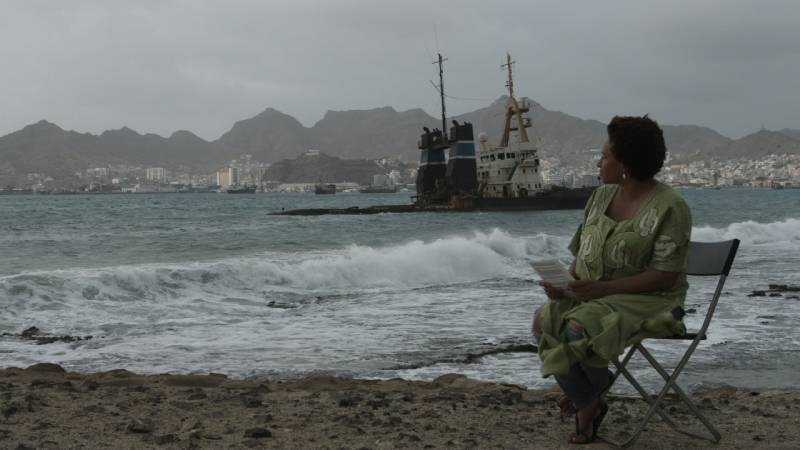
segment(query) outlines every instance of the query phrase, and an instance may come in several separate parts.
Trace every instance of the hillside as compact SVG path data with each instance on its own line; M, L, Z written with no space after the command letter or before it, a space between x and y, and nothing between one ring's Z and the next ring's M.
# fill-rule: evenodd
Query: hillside
M736 159L740 158L759 159L771 154L800 154L800 140L792 138L782 133L766 130L759 131L730 142L727 144L710 150L702 155L703 159L715 158L721 160ZM696 156L698 159L701 155Z
M333 182L350 181L365 185L371 184L373 175L377 173L383 173L384 169L372 160L363 160L343 159L322 153L312 154L304 153L296 158L283 160L275 163L268 169L266 176L269 180L293 183Z
M0 183L35 172L57 177L66 177L89 168L113 165L154 166L193 172L210 172L242 154L249 153L258 161L272 163L297 157L312 147L332 156L347 159L370 159L390 157L413 163L419 157L416 143L423 126L440 127L440 121L420 109L397 111L389 106L371 109L327 112L323 118L311 127L306 127L293 117L270 107L252 118L238 121L216 141L206 141L186 130L177 131L167 138L153 134L142 134L127 127L106 131L99 135L64 130L55 124L43 120L0 138ZM668 148L675 159L755 157L770 153L797 153L800 130L786 129L777 132L763 131L734 141L708 128L689 125L669 126L662 123ZM558 157L570 164L585 160L587 149L599 148L605 140L605 123L578 118L531 101L530 115L533 125L528 134L540 145L544 155ZM506 97L501 97L488 106L450 118L473 123L475 133L486 132L491 143L498 143L503 122Z

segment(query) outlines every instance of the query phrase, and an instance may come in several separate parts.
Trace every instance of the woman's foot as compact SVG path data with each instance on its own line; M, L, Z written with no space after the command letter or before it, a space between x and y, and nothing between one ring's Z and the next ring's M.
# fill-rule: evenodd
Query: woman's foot
M599 399L594 401L591 405L578 411L575 416L576 424L576 432L569 438L569 443L574 444L587 444L592 442L596 439L598 430L608 410L608 404L604 401Z
M558 404L560 411L560 418L563 423L567 417L575 415L577 411L574 405L570 399L566 395L562 395L558 400Z

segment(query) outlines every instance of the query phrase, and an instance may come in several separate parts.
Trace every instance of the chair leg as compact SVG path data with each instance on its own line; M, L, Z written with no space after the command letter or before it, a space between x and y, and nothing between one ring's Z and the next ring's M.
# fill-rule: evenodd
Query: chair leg
M613 361L617 369L617 374L621 373L636 390L640 395L650 406L648 413L631 436L627 440L620 442L601 436L600 439L609 444L618 447L627 447L635 442L643 431L653 414L658 413L660 417L672 427L678 430L678 425L660 408L658 402L652 399L650 395L636 380L623 364L618 361ZM623 362L626 363L630 358L630 353ZM635 351L635 346L631 351Z
M656 413L675 430L690 436L707 440L717 443L721 439L721 435L705 417L677 384L676 380L683 367L679 367L670 376L646 349L640 344L636 344L629 351L622 363L618 361L613 361L617 369L614 379L621 373L638 392L650 407L633 434L626 441L618 442L602 437L600 438L607 443L619 447L627 447L636 441L652 417ZM687 405L709 431L711 436L682 429L661 409L660 405L664 400L671 387ZM636 350L640 351L648 361L662 377L666 382L655 401L650 395L635 379L625 367Z
M717 430L695 405L690 398L679 386L676 381L683 367L676 368L671 375L666 371L644 347L638 344L639 350L648 361L662 377L666 383L662 390L664 396L671 387L681 399L685 403L711 434L711 436L677 428L675 430L685 434L714 442L719 442L721 438L721 434Z

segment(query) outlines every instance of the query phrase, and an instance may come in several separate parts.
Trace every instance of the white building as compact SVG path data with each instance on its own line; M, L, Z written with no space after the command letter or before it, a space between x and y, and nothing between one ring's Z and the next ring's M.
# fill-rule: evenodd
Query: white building
M108 176L109 170L108 168L90 168L92 169L87 169L87 176L92 177L103 178Z
M239 168L235 167L228 167L220 170L216 172L216 183L221 189L225 190L231 186L235 186L240 184L241 180L240 179L241 172Z
M167 179L166 174L166 169L159 167L150 167L146 169L146 180L161 183L166 183Z

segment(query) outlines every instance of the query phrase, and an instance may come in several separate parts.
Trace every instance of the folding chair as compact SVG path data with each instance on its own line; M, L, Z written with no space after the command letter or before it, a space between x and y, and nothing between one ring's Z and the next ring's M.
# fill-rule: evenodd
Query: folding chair
M735 239L728 241L707 243L689 242L687 275L700 276L720 276L701 328L697 332L659 339L692 341L682 358L671 374L664 369L641 342L632 346L620 363L618 358L612 361L617 369L607 390L612 386L621 373L650 406L641 422L629 439L623 442L618 442L600 437L606 442L617 447L627 447L636 441L653 415L657 414L676 431L698 438L709 440L716 443L720 441L721 435L717 430L705 417L676 383L678 377L701 340L705 340L707 331L738 248L740 241ZM702 423L710 434L694 432L680 428L660 406L671 388ZM661 376L665 380L665 384L655 399L636 381L626 367L631 358L638 350Z

